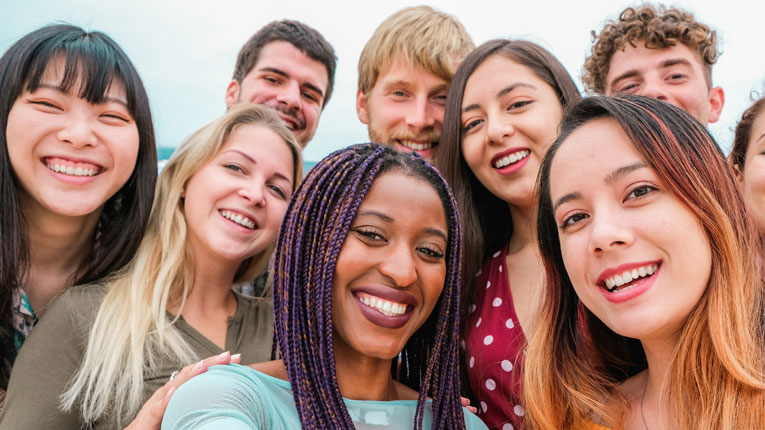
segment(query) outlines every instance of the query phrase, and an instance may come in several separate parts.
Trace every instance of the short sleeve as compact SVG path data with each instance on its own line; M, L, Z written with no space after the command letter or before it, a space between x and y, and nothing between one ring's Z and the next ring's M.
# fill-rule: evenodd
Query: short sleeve
M225 366L213 366L206 372L193 378L182 385L172 397L165 413L161 429L166 430L219 429L271 429L272 416L275 408L262 381L252 377L243 366L229 365Z

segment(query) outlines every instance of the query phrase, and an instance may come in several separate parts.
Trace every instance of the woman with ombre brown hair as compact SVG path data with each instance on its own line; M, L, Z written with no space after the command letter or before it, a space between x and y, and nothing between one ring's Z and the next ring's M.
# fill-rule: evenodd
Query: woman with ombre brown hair
M684 111L656 100L634 96L620 98L600 97L586 98L572 107L562 122L560 135L544 159L539 177L538 236L547 279L541 311L529 344L523 383L528 423L535 429L756 429L765 428L765 337L763 330L765 296L760 241L748 216L732 170L707 130Z

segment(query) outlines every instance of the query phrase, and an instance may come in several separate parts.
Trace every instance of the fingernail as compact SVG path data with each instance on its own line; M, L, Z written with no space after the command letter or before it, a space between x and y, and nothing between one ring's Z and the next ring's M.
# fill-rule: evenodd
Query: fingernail
M203 361L199 361L193 368L192 370L195 371L201 369L203 367L204 363Z
M241 358L241 354L237 353L239 354L235 354L231 356L231 361L238 360Z
M218 359L225 359L230 353L229 351L225 351L217 356Z
M169 389L165 397L165 399L167 399L171 397L175 390L175 387L173 387Z

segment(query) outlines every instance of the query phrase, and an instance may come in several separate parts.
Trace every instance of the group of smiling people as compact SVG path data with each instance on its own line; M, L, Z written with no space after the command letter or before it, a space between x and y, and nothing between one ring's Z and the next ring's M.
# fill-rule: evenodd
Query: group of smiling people
M276 112L264 105L241 103L185 139L158 176L154 135L147 94L135 68L119 46L105 34L57 24L21 37L0 59L1 232L7 243L0 251L0 336L5 394L0 429L90 428L171 429L403 429L765 429L765 292L763 268L765 99L758 100L741 116L730 157L725 156L698 116L661 98L632 95L581 97L571 76L549 51L529 41L493 40L480 45L460 62L449 84L437 154L429 157L374 143L353 145L330 154L303 176L301 144ZM243 295L233 286L250 283L269 274L265 297Z

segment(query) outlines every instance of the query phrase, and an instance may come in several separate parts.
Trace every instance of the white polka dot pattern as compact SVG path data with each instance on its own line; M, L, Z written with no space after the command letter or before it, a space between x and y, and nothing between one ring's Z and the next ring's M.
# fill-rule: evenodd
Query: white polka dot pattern
M496 389L496 382L492 379L487 379L485 383L486 388L490 391L492 391Z
M502 426L502 430L514 430L513 424L507 423Z
M474 367L475 362L475 358L471 356L469 362L469 367L472 368Z
M494 339L492 335L488 335L484 338L483 343L484 341L484 345L490 345L493 341Z
M513 367L513 363L508 360L503 360L501 363L501 367L505 372L509 372L512 371ZM472 363L471 366L472 368Z
M498 297L497 297L493 300L492 305L494 307L498 307L502 305L502 299Z
M515 327L515 325L512 319L513 318L511 318L507 320L505 324L507 328L511 329Z
M519 405L515 405L513 409L513 411L516 415L521 417L525 415L525 411L523 407Z
M475 325L476 328L480 326L482 320L483 319L479 317L479 318Z
M488 407L486 403L484 402L480 402L481 410L485 413L487 411Z

